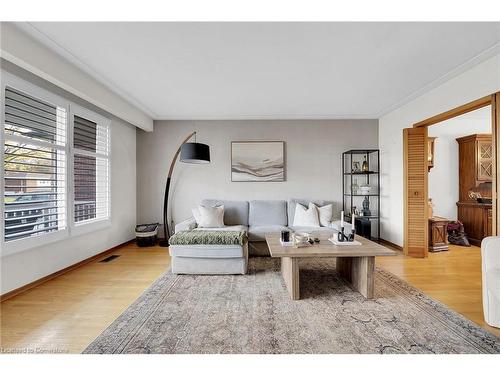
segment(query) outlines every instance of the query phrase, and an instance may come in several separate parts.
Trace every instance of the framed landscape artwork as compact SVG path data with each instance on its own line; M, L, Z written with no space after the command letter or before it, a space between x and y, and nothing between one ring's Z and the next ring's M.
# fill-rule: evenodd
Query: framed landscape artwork
M281 182L285 180L284 141L235 141L231 143L231 181L236 182Z

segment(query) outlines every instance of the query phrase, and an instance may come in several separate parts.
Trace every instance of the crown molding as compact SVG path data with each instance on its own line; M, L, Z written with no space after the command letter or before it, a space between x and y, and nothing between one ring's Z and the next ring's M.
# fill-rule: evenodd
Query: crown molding
M257 116L253 115L238 115L238 117L213 116L195 117L190 116L188 117L181 116L171 117L167 115L163 116L160 114L158 119L154 121L241 121L274 120L316 120L320 121L335 120L378 120L375 114L362 114L326 115L284 115L286 114L278 115L261 115Z

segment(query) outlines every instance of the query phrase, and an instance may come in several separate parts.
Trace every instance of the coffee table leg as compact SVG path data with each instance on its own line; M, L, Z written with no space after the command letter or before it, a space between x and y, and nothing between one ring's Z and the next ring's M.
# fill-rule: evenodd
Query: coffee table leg
M299 275L299 269L298 258L286 257L281 257L281 272L290 295L291 299L296 300L300 300Z
M366 298L371 299L374 295L374 281L375 261L375 257L339 257L337 260L337 270L341 276L350 282L353 289L358 291Z

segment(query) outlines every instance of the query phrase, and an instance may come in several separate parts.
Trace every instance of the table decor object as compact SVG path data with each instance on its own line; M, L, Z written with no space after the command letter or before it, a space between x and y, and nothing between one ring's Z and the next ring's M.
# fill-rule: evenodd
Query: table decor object
M365 183L363 183L360 187L361 194L365 195L370 194L371 188L371 186L369 184Z
M363 206L363 216L371 216L370 206L370 202L367 195L365 197L362 204Z
M298 248L311 246L310 242L310 234L305 232L297 232L292 235L292 239L294 246Z
M358 186L357 181L355 178L354 181L351 185L351 193L355 195L355 193L356 195L359 189L359 184Z
M360 242L355 240L351 241L338 241L338 239L334 237L332 237L328 239L328 240L335 245L342 246L358 246L362 244Z
M337 232L336 241L339 242L350 242L354 241L355 233L355 215L353 212L351 215L352 220L351 233L347 235L345 234L344 219L344 211L341 211L341 220L340 231ZM332 235L332 238L335 238L335 235Z
M369 170L369 168L367 160L367 155L364 155L364 160L362 164L362 171L364 172L368 172Z

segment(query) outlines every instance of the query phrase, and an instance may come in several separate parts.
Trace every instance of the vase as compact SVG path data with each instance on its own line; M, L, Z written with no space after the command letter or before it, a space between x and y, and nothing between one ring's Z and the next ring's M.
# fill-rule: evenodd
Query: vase
M364 172L368 172L369 169L368 164L366 157L367 156L364 156L364 160L362 164L362 171Z
M351 186L351 194L357 194L357 193L359 189L359 184L358 186L357 181L355 178L354 181L352 185Z

